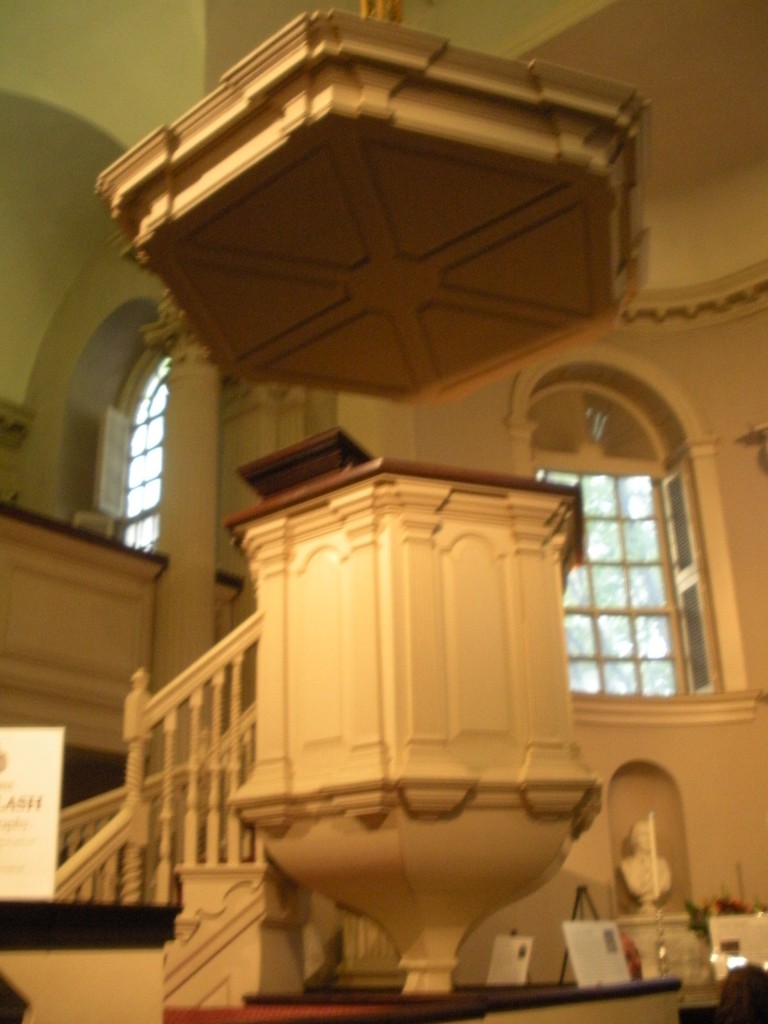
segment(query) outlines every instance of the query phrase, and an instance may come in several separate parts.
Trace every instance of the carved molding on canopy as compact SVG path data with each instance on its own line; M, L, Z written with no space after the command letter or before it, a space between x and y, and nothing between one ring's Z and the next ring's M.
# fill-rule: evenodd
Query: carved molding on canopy
M419 400L467 389L553 347L589 341L615 327L618 310L636 286L645 152L645 103L633 88L540 62L511 61L454 47L443 37L337 11L300 16L225 74L218 88L182 117L149 135L101 175L98 189L144 264L160 275L227 375Z

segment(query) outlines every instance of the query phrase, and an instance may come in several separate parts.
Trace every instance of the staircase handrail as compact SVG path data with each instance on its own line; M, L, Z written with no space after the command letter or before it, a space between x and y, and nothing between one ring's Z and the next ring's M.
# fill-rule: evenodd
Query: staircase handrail
M215 677L221 678L232 661L241 662L243 653L260 639L263 612L256 611L151 698L147 693L148 678L144 669L138 670L132 678L132 691L126 699L124 734L128 749L125 785L67 808L61 815L61 835L76 835L77 847L58 868L56 875L56 899L81 898L100 873L121 873L123 902L138 901L142 888L141 851L147 843L147 826L150 803L171 791L186 767L168 762L161 771L146 776L146 741L154 728L175 715L185 702L193 700L203 686ZM229 750L239 748L248 732L253 732L256 710L253 704L240 714L224 733L219 729L212 746L198 763L219 759ZM155 895L162 903L172 896L170 887L166 884ZM232 849L237 843L230 826L229 844ZM165 851L167 855L168 839L166 830ZM212 831L209 845L215 845Z
M144 721L147 731L162 721L165 716L188 699L199 685L224 667L231 658L234 651L245 649L250 643L259 639L264 612L260 610L253 613L186 669L150 698L145 708Z
M85 832L92 828L96 829L68 855L66 849L61 852L64 857L55 874L55 895L57 900L64 901L77 896L82 886L106 866L111 858L115 857L131 836L131 824L135 823L137 807L135 802L128 801L128 786L121 786L62 809L59 824L59 835L64 838L78 831ZM162 779L159 772L145 778L141 793L142 801L160 792Z
M115 815L121 808L125 800L127 791L125 785L113 789L62 808L59 818L59 832L63 835L80 828L85 828L95 822L102 821Z
M55 890L57 900L63 901L76 895L79 889L93 876L94 872L116 854L128 840L134 816L134 808L126 803L95 835L82 846L57 869L55 879Z
M83 831L98 824L98 829L60 864L55 874L55 890L57 900L63 901L75 895L94 873L102 869L128 839L136 808L127 805L128 788L124 785L66 807L60 813L60 835L65 836L79 830ZM228 733L221 738L220 750L224 751L234 742L240 742L244 734L252 727L255 717L255 706L238 721L234 736ZM158 795L162 787L162 773L156 772L144 779L141 795L143 801Z

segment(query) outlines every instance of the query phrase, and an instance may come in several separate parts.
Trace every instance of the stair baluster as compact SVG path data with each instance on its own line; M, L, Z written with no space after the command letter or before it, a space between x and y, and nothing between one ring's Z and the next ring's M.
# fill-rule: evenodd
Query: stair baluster
M163 767L162 800L159 818L160 826L159 859L157 867L155 894L155 902L164 903L170 902L171 882L171 873L174 867L172 855L173 847L174 781L175 746L177 727L177 712L174 707L163 719Z
M227 761L227 798L235 792L241 781L240 767L241 763L241 722L242 680L243 654L239 653L233 661L231 670L230 691L229 741ZM228 802L226 814L226 838L225 859L227 864L240 864L242 859L241 840L242 827L236 813Z
M226 673L221 668L213 676L211 700L212 701L211 748L209 759L209 773L208 806L206 826L206 845L205 862L209 864L218 864L220 860L221 815L220 811L221 791L221 759L223 691Z

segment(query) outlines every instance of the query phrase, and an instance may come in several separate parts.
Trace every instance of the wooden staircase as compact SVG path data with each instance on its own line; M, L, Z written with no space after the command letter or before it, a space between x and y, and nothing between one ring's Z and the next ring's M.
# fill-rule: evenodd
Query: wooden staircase
M163 1001L183 1004L240 1003L246 991L300 991L302 987L301 928L306 920L308 896L268 863L253 829L244 826L230 804L230 797L244 781L254 761L257 663L262 614L256 612L159 692L151 695L146 671L134 673L124 712L124 738L128 749L125 786L63 810L60 831L61 862L56 875L56 900L73 904L103 905L128 910L148 906L173 908L173 938L165 947Z

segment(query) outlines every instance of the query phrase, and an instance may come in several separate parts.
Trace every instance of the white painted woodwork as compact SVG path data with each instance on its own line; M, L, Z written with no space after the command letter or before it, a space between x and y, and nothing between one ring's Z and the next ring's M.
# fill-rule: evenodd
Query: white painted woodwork
M147 556L9 508L0 515L0 677L0 715L4 724L65 726L68 745L123 753L122 731L123 709L127 682L138 665L149 662L153 632L156 578L165 564L161 558Z
M176 310L167 305L161 306L161 320L153 326L172 355L163 447L163 470L158 549L170 557L168 568L158 586L157 630L153 654L152 673L155 686L168 682L214 644L217 513L217 482L219 373Z
M264 619L260 649L256 764L234 801L244 819L257 824L276 863L302 884L369 915L389 932L400 951L409 989L450 988L456 950L463 933L480 917L544 880L562 861L573 837L589 824L598 806L599 787L573 743L561 607L561 574L574 542L576 493L506 478L375 460L340 474L318 495L299 488L241 516L238 531L249 562Z
M149 135L100 175L99 191L143 262L161 276L227 374L407 399L454 394L557 346L582 342L607 331L638 282L646 105L633 88L538 62L511 61L451 46L445 38L335 11L300 16L222 76L220 86L179 119Z

